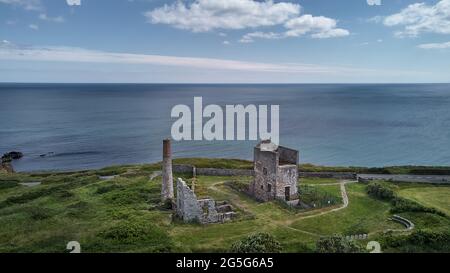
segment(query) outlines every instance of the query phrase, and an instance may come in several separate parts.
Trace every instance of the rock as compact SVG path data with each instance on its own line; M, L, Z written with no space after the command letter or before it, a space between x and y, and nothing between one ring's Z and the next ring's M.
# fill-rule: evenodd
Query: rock
M9 174L14 173L14 169L13 168L9 162L3 162L1 163L0 164L0 173L4 173Z
M2 156L2 162L11 162L13 160L17 160L22 158L24 153L13 151L12 152L6 153Z

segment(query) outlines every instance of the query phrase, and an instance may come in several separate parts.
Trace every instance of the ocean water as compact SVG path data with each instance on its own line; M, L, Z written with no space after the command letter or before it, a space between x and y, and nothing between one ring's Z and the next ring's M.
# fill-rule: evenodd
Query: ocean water
M280 144L300 150L300 162L326 165L357 166L414 165L450 165L450 84L374 85L351 84L327 85L177 85L152 84L144 85L122 84L0 84L0 153L16 150L23 152L26 156L13 164L18 171L93 169L111 165L161 161L162 139L170 136L171 126L175 120L170 117L171 108L178 104L193 105L193 96L202 96L204 105L211 104L225 105L232 104L280 105ZM229 142L225 141L185 141L173 143L174 157L215 157L251 159L255 141ZM50 153L46 158L39 156Z

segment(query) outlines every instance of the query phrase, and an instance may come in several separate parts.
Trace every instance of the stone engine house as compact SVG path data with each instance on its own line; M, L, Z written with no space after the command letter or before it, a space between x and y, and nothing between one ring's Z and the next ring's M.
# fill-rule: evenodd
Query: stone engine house
M298 204L298 191L297 182L299 177L298 172L299 152L295 150L273 144L269 141L263 141L254 148L254 179L250 186L250 193L257 199L261 201L268 201L276 199L285 201L289 204L294 205Z

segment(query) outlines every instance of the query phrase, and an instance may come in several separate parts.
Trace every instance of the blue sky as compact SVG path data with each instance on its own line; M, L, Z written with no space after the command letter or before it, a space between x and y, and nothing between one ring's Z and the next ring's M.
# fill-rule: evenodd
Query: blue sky
M0 82L119 82L216 83L274 83L409 82L450 82L450 0L381 0L381 5L368 5L372 0L294 0L267 1L245 0L188 0L180 1L166 0L81 0L80 5L69 5L67 0L0 0Z

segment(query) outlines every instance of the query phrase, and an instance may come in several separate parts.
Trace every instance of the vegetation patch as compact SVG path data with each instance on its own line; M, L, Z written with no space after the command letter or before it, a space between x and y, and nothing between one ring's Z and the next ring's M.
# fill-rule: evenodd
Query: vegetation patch
M300 185L298 190L300 198L300 207L304 209L310 209L315 208L315 209L327 207L336 205L342 202L341 201L340 197L335 195L324 189L327 186L320 187L304 185Z
M173 247L173 243L167 233L161 228L153 224L140 220L128 220L120 222L109 228L99 233L99 237L105 240L102 247L111 246L121 246L125 244L131 244L144 245L147 252L170 252ZM99 247L101 243L97 241L97 247Z
M338 235L332 235L334 236L323 237L318 240L316 244L316 252L321 253L360 253L365 251L358 245L355 241L346 239L342 236Z
M235 253L279 253L282 249L280 243L271 235L267 233L257 233L248 236L243 239L233 243L231 247L230 252Z
M14 181L0 181L0 190L12 188L19 186L19 183L18 183Z
M43 207L26 207L24 211L27 213L32 220L38 221L47 219L55 215L55 213L53 210Z
M403 252L411 253L426 252L450 252L450 234L449 230L440 232L434 231L422 230L418 230L407 236L395 236L390 233L381 238L383 247L388 249L386 251Z
M386 201L390 201L392 205L391 211L392 213L409 212L423 212L437 214L443 216L446 214L433 208L429 208L422 205L414 201L397 196L393 189L385 184L380 183L376 182L372 182L367 185L367 191L368 195L378 199Z

